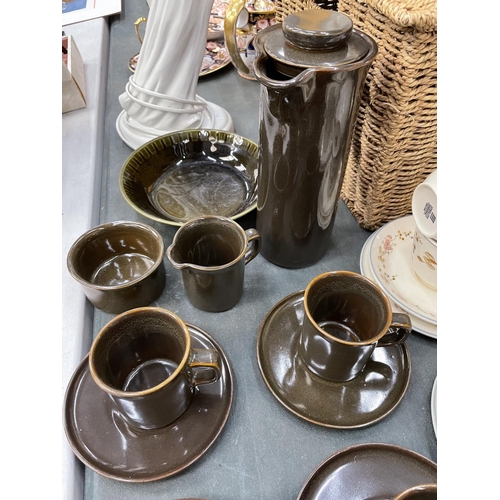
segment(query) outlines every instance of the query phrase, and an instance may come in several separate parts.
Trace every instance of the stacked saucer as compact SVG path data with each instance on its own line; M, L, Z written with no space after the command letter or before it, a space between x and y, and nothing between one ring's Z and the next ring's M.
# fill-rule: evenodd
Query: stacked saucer
M412 250L415 225L413 216L409 215L394 220L384 225L370 236L363 247L360 257L360 269L362 274L377 283L389 297L395 312L406 312L410 317L412 324L413 330L426 336L437 339L437 291L433 290L422 283L415 274L412 262Z

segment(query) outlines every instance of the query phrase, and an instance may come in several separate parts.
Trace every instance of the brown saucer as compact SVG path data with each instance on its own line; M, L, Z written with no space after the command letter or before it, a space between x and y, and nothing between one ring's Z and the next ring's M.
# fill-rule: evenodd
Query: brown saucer
M348 382L332 382L321 378L310 372L303 362L300 356L296 354L303 320L303 291L298 291L284 298L269 311L261 325L258 338L257 353L260 370L266 384L278 401L294 414L312 423L327 427L348 429L364 427L379 421L395 409L405 394L409 383L411 368L409 354L405 344L397 346L377 348L363 371L354 379Z
M160 429L145 431L130 427L119 414L105 392L94 383L89 370L87 355L76 370L68 386L64 402L64 427L69 443L77 457L92 470L106 477L120 481L137 483L157 480L171 476L183 470L202 456L218 437L228 419L233 397L233 377L229 363L221 348L213 338L199 328L188 324L193 348L210 348L219 350L221 358L221 377L217 383L200 386L187 410L172 424Z
M437 465L430 460L414 452L402 447L386 444L362 444L346 448L334 454L324 461L311 475L301 490L297 500L390 500L409 487L420 484L437 482Z

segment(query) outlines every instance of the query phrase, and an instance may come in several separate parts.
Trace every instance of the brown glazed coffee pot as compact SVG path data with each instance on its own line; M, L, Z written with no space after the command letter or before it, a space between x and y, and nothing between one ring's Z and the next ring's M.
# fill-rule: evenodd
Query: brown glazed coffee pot
M259 32L254 40L257 53L254 65L255 76L261 84L260 107L258 200L256 226L262 238L261 254L272 263L287 268L300 268L309 266L320 260L329 248L340 193L345 172L352 134L368 69L377 54L377 45L373 39L353 27L352 19L339 12L321 9L313 9L290 14L280 23Z

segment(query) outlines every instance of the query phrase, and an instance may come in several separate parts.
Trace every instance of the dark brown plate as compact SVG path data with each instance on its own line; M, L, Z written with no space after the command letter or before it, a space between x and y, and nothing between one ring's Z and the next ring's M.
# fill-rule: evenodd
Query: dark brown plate
M214 348L219 351L222 362L221 378L216 383L200 386L187 410L174 423L161 429L147 431L131 428L117 412L107 394L95 384L90 374L87 355L75 372L67 388L64 404L64 427L69 443L77 457L92 470L106 477L125 482L135 483L153 481L171 476L183 470L202 456L215 441L225 425L229 415L233 397L233 378L229 363L223 351L213 338L195 326L188 324L193 348Z
M348 429L364 427L379 421L395 409L405 394L409 383L411 367L409 355L406 345L376 348L364 370L354 379L348 382L330 382L311 373L297 353L297 348L303 321L303 291L298 291L284 298L269 311L260 327L258 339L257 354L260 370L266 384L278 401L294 414L312 423L327 427Z
M343 449L326 459L311 475L301 490L297 500L391 500L401 492L412 486L422 484L437 482L437 464L417 453L395 445L373 443L357 445Z

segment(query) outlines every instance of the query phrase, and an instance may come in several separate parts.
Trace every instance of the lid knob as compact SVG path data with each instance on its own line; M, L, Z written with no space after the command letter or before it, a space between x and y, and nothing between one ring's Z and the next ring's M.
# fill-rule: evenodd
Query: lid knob
M337 11L322 9L312 9L289 14L282 23L282 30L287 41L298 48L312 50L329 50L345 43L352 33L353 25L352 20L346 15Z

